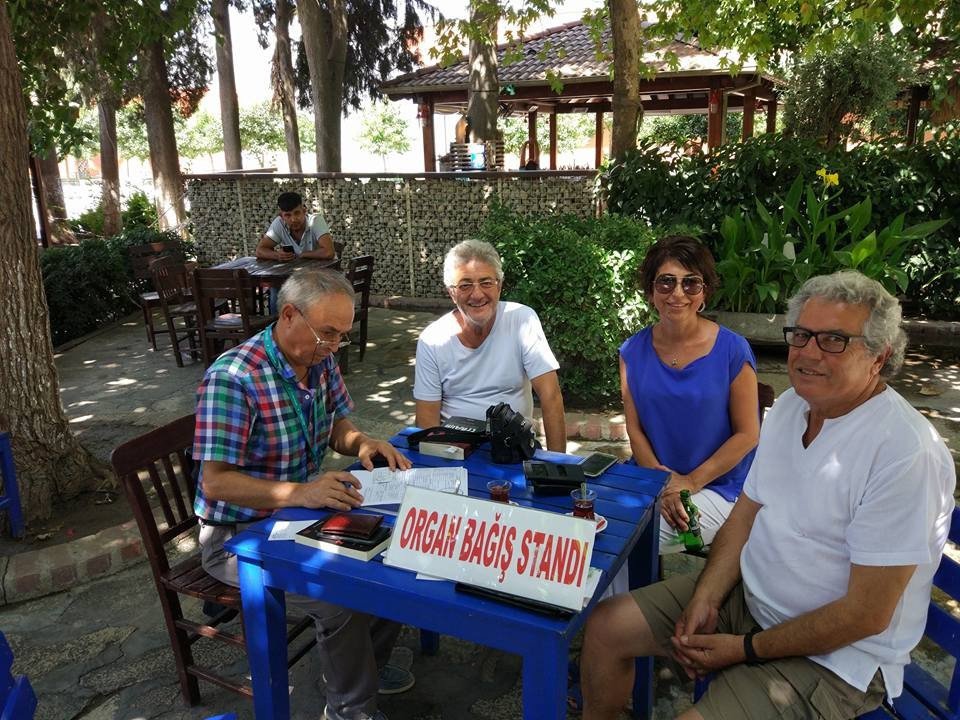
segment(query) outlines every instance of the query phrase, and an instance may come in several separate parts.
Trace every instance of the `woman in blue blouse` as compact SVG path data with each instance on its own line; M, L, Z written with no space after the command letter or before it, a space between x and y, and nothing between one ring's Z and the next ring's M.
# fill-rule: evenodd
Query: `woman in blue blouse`
M756 361L746 339L700 315L718 282L711 252L693 237L673 236L661 239L651 247L640 270L644 290L656 309L660 320L625 341L620 349L621 390L628 434L634 458L638 465L670 471L671 476L662 496L660 543L661 553L682 551L676 532L687 528L687 517L680 500L680 490L689 489L699 510L704 542L709 544L732 508L750 467L759 433Z

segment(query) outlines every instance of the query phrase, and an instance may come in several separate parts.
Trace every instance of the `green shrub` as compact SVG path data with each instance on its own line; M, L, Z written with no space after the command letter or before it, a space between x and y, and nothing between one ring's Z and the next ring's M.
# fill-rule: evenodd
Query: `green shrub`
M152 202L143 191L136 191L128 198L126 206L121 212L122 222L124 230L135 228L156 228L158 224L157 212ZM82 236L104 237L104 215L102 197L94 207L86 211L76 218L67 221L71 229Z
M531 306L537 311L550 344L561 365L560 376L565 399L577 406L597 407L619 402L618 349L624 340L650 321L650 310L636 283L639 265L655 235L647 225L609 214L597 220L566 216L531 218L498 206L493 210L481 231L481 237L496 246L503 260L505 277L503 298Z
M681 222L703 229L702 237L719 256L721 252L720 226L725 217L754 213L757 203L775 212L798 177L810 182L821 167L839 175L839 185L824 211L828 214L840 212L870 198L872 202L872 224L878 228L890 225L902 214L906 226L945 218L948 222L935 233L913 240L904 253L902 266L910 280L907 296L915 312L932 318L955 319L956 299L960 294L960 270L956 270L956 248L960 243L960 134L953 132L937 140L909 147L902 146L894 139L862 145L848 151L841 147L826 151L813 141L772 134L761 135L742 143L728 143L708 156L663 156L651 148L642 149L605 168L598 177L598 188L610 211L658 225Z
M130 298L125 258L108 242L98 238L92 238L75 245L50 248L41 253L40 262L50 319L52 339L54 346L88 333L129 313L134 306Z

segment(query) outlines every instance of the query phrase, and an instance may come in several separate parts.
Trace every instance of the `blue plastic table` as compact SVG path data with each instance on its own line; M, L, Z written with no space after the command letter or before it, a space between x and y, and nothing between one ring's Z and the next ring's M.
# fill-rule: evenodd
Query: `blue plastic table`
M608 527L597 535L591 564L605 571L588 608L564 620L455 592L453 582L419 581L412 572L384 565L379 558L365 562L330 554L290 541L267 541L274 519L304 519L323 515L323 511L296 509L284 510L238 534L226 547L237 554L256 719L289 718L288 676L286 662L284 591L311 596L357 610L520 655L523 659L523 709L527 720L561 720L566 717L566 685L569 644L620 567L627 561L632 587L640 587L656 580L658 556L659 495L666 481L667 473L618 464L588 485L598 492L597 511L608 519ZM507 465L493 464L486 446L478 449L465 461L450 461L409 451L414 466L431 467L462 463L468 468L470 496L487 497L486 482L494 478L509 478L513 485L510 498L522 505L568 513L573 505L569 496L535 496L527 486L520 464ZM652 660L638 660L633 706L636 717L652 716ZM579 463L578 457L538 450L536 458L558 462ZM405 449L409 429L390 439L395 446Z

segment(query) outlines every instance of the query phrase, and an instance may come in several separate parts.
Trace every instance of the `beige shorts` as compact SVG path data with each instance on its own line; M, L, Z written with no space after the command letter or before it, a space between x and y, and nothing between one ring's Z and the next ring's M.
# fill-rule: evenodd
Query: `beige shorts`
M729 667L715 674L706 693L695 706L705 720L767 720L773 718L843 720L854 718L879 706L884 696L884 685L879 669L865 693L859 691L822 666L804 657L776 659L756 666L742 664ZM663 582L635 590L632 594L657 639L668 656L676 619L692 597L697 574L674 576ZM742 585L738 583L720 609L717 632L743 634L759 626L751 616L745 602ZM679 665L670 659L672 667L679 677L686 677Z

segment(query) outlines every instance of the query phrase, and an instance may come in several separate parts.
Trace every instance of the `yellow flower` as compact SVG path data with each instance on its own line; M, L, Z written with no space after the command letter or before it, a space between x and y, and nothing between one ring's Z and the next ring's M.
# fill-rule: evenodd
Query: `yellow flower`
M839 185L839 173L833 173L831 174L827 172L826 168L821 168L816 171L816 175L822 179L825 187Z

